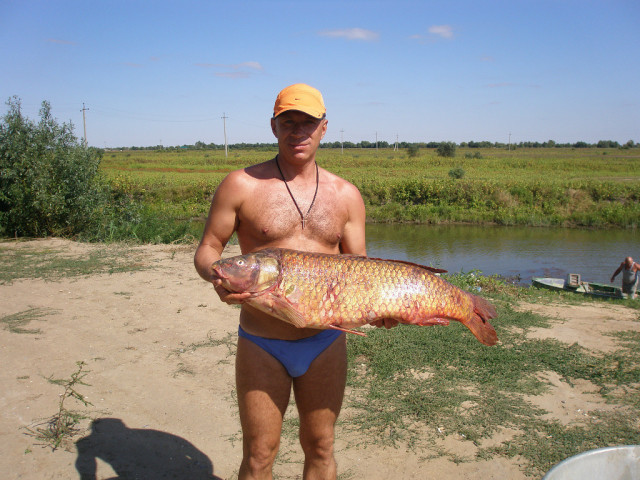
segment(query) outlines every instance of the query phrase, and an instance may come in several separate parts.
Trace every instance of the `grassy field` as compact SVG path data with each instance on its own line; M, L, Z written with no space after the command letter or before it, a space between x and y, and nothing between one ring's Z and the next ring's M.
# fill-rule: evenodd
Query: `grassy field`
M361 341L349 343L349 385L356 393L348 400L358 411L350 420L349 428L366 431L368 439L413 449L427 446L437 450L438 438L454 433L478 447L475 458L490 459L497 455L524 458L526 474L537 478L559 461L586 450L612 445L637 444L640 440L637 421L640 407L637 384L640 372L638 333L632 331L616 333L619 349L602 355L575 344L569 345L555 339L531 339L526 336L531 329L551 327L551 318L512 308L519 301L538 303L579 303L585 300L573 298L570 293L557 293L511 286L491 277L457 274L446 276L449 281L470 292L477 286L497 305L501 327L497 329L501 344L496 348L486 348L469 335L460 335L461 324L431 331L401 326L388 331L373 329ZM556 419L545 418L545 412L525 398L540 395L548 390L543 372L554 372L571 385L580 378L592 382L599 390L597 394L605 403L618 406L609 413L598 412L586 417L584 424L564 425ZM483 441L505 428L519 431L512 439L491 447L482 447ZM456 462L469 462L474 456L451 458ZM640 301L634 300L623 303L637 309ZM598 298L587 302L602 303ZM440 455L452 455L443 450ZM624 302L615 300L610 305Z
M483 149L458 149L455 158L439 157L433 149L422 149L412 158L404 151L365 149L340 150L322 148L317 156L320 165L352 182L360 189L367 206L368 219L375 222L466 223L604 228L636 228L640 223L640 149L602 149L536 148L511 150L487 148ZM188 230L197 237L212 194L221 180L230 171L272 158L276 153L275 149L230 151L227 158L222 150L107 151L100 167L121 191L141 198L152 216L165 222L184 222L192 224ZM452 171L462 174L462 178L453 178Z

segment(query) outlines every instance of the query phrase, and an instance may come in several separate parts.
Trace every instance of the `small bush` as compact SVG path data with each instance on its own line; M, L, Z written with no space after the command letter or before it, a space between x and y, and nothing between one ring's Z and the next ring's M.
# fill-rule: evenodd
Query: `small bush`
M418 156L419 152L419 147L416 145L410 145L407 149L407 153L410 158L413 158Z
M456 144L452 142L443 142L438 146L437 150L437 154L442 157L455 157L456 151Z
M464 177L466 172L465 171L462 167L459 166L450 170L447 174L452 178L456 179L460 179Z

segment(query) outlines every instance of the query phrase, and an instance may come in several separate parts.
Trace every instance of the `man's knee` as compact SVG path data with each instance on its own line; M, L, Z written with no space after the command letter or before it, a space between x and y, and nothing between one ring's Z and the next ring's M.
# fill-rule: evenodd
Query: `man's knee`
M248 467L253 471L260 471L271 470L272 467L279 448L279 441L266 439L255 439L246 445L245 446L245 461Z
M334 450L334 440L333 431L327 432L323 435L306 435L301 432L300 439L301 445L306 457L314 458L328 462L332 461Z

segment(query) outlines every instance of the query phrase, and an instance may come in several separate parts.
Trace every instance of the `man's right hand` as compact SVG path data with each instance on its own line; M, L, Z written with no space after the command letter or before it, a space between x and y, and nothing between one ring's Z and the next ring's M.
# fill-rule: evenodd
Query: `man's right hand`
M223 288L221 280L217 279L212 282L212 283L216 292L219 296L221 301L228 304L242 304L253 295L249 292L235 293Z

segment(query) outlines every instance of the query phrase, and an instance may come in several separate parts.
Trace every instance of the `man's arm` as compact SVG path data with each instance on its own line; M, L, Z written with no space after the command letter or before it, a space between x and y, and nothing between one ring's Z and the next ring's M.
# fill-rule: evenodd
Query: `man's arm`
M621 272L624 267L624 262L622 262L615 272L613 274L610 280L612 282L613 282L616 276Z
M214 194L202 238L194 256L194 265L198 273L203 279L212 283L221 300L227 303L240 303L251 295L247 293L232 294L221 286L220 280L213 277L211 267L214 262L220 260L224 247L237 227L238 221L238 213L242 204L247 188L244 184L241 170L229 174L221 183Z
M365 209L364 202L358 189L353 185L345 181L343 200L348 210L348 219L344 227L343 235L340 244L340 252L344 254L354 254L366 256L365 227L366 214Z

